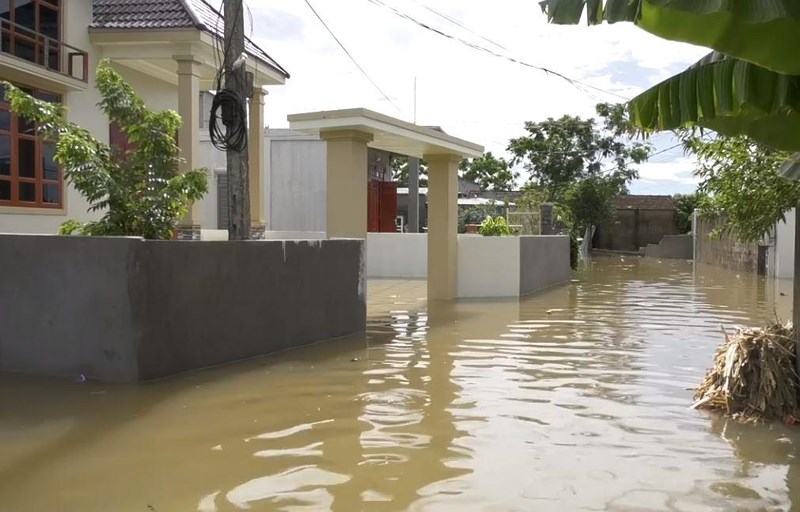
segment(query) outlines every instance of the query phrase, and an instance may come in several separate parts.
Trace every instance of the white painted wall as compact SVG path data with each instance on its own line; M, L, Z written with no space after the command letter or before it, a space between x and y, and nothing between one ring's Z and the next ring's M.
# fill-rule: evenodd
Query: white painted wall
M326 143L319 139L287 130L268 130L268 167L267 171L269 187L267 191L269 209L267 225L269 229L279 231L326 231Z
M458 236L458 298L518 297L520 293L520 237L486 237L479 235L468 235L464 234Z
M373 278L408 278L427 279L427 257L428 251L426 234L406 233L368 233L366 246L367 276Z
M773 241L773 245L769 250L774 254L770 254L769 262L774 264L774 267L769 269L770 275L780 279L793 279L794 273L794 236L796 217L794 208L786 213L786 220L776 225Z
M267 240L323 240L328 238L326 232L296 231L266 231L264 237Z
M96 108L101 96L95 88L95 71L98 63L103 57L102 49L91 44L87 28L92 23L92 2L88 0L62 0L63 25L65 42L89 53L89 80L87 90L63 94L68 119L91 132L94 137L103 142L108 142L109 130L108 119ZM60 211L28 209L11 213L9 209L0 207L0 232L46 234L56 233L60 225L69 218L84 222L98 219L103 213L88 213L88 204L77 191L65 184L64 191L64 208ZM156 109L178 109L177 87L121 65L116 65L116 69L127 79L149 107ZM211 203L212 198L208 197L200 203L204 214L203 227L216 228L216 202ZM207 166L206 161L201 159L202 165ZM209 180L209 186L216 186Z

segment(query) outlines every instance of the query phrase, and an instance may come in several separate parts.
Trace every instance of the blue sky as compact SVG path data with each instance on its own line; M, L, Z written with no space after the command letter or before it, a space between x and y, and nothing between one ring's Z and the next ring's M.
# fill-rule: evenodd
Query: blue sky
M455 0L381 0L385 4L467 43L483 46L497 53L560 73L591 87L574 85L558 77L499 58L428 31L371 0L308 0L379 88L379 92L341 50L303 0L245 0L252 14L251 36L293 75L285 86L271 88L267 103L267 120L273 128L287 127L287 114L341 108L364 107L420 124L441 126L448 133L481 144L497 155L504 154L508 139L523 135L523 123L569 114L592 117L596 102L626 99L692 64L707 52L701 48L661 40L629 24L596 27L548 25L536 0L494 0L490 2ZM631 186L632 193L663 194L689 192L696 187L692 174L693 162L677 148L654 157L640 169L641 178ZM661 134L652 138L657 152L676 144L669 134ZM414 89L416 79L416 113Z

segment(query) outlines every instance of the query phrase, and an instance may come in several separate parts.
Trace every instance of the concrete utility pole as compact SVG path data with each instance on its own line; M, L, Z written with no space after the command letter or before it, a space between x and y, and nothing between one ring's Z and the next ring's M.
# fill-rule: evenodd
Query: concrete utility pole
M242 59L244 55L244 13L243 0L225 0L224 11L224 56L225 88L239 95L241 101L246 103L252 89L248 84L246 68ZM229 208L228 230L230 240L245 240L250 238L251 230L249 191L249 167L248 150L246 146L240 151L227 149L228 202ZM225 124L229 135L237 123L245 123L237 129L246 129L246 108L243 107L241 112L230 113Z

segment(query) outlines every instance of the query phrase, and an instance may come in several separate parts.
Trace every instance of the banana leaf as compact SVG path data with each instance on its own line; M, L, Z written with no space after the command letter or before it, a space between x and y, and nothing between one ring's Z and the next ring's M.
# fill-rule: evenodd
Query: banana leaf
M800 151L800 76L781 74L714 51L683 72L658 84L631 100L629 106L632 123L645 132L672 130L685 126L700 126L727 135L747 135L762 143L782 150Z
M789 74L800 74L800 5L797 0L544 0L539 3L552 24L578 24L585 10L587 22L591 25L602 23L631 22L643 29L665 39L685 42L710 48L777 72Z

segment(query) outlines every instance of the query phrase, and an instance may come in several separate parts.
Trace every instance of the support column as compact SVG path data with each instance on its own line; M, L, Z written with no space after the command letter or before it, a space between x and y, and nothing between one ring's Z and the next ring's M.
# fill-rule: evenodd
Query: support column
M458 246L457 242L458 206L458 177L457 172L459 163L462 159L460 155L424 155L428 165L428 300L451 300L457 298L458 270Z
M267 91L261 87L254 87L249 106L249 138L248 142L250 171L249 182L250 195L251 239L260 239L264 237L265 225L265 211L263 198L264 190L265 159L264 155L265 133L265 121L264 108Z
M795 356L800 355L800 202L798 202L795 208L794 251L793 272L793 290L792 317L795 334ZM796 369L800 372L800 358L796 358Z
M373 134L355 130L322 131L321 138L327 142L326 201L327 237L366 239L367 229L368 145L373 139Z
M200 65L192 56L174 56L178 64L178 112L182 120L182 124L178 134L178 142L181 160L179 164L179 171L183 173L199 167L200 160L199 145L199 134L200 118L199 105L200 87L199 83ZM199 205L193 202L186 215L178 223L176 230L176 237L180 240L200 240L201 219Z
M419 159L414 157L409 157L408 162L408 224L408 232L413 233L419 233Z

